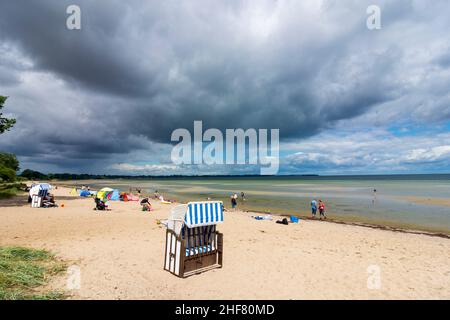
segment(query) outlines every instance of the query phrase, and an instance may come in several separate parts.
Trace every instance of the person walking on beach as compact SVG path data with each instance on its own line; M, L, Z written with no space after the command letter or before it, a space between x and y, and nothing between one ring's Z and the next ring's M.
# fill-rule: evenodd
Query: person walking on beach
M312 218L315 219L317 211L317 202L314 198L311 202L311 206Z
M325 205L323 201L321 200L319 200L319 208L318 206L319 210L320 217L321 221L323 216L324 219L326 219L325 212Z

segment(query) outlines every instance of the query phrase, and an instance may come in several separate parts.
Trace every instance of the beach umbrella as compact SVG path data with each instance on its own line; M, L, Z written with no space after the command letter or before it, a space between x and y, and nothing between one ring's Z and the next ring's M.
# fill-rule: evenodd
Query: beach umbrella
M114 190L110 188L106 187L101 189L100 189L97 193L96 197L101 200L103 201L107 201L109 197L110 197Z

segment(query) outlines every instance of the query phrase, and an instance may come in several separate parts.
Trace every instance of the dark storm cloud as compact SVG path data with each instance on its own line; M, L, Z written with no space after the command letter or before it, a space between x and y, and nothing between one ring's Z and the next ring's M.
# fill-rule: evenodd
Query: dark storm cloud
M347 52L338 48L334 40L322 47L302 52L302 45L308 45L309 40L305 43L291 44L293 34L287 34L286 42L275 39L261 45L249 43L254 40L234 34L239 29L234 26L226 26L235 19L246 19L238 15L241 8L222 6L223 16L212 6L205 10L204 3L190 6L173 3L162 5L157 2L147 6L140 2L133 1L129 4L118 2L78 2L82 10L82 30L73 32L65 28L65 8L73 1L42 1L29 3L25 11L21 5L9 1L2 8L3 15L2 34L4 39L18 42L23 51L29 55L39 69L55 72L68 80L74 80L91 90L101 90L113 95L127 95L130 100L130 117L123 118L125 126L138 122L142 115L157 115L160 121L154 122L151 128L137 126L136 130L160 141L167 141L171 131L179 127L191 127L194 119L204 119L207 125L224 129L232 125L239 127L283 128L282 137L311 135L316 131L310 123L318 121L319 117L329 119L352 117L362 112L372 104L374 92L359 92L359 96L351 102L338 101L329 114L327 102L320 106L311 93L311 82L320 82L317 73L331 51L336 50L343 60ZM276 8L271 5L266 10L266 14ZM362 14L359 20L363 21L366 16Z
M41 154L43 149L53 153L56 159L99 159L145 149L154 142L168 143L172 131L177 128L192 128L193 120L203 120L205 128L280 128L281 139L294 139L312 136L342 120L350 119L369 113L373 108L409 96L409 106L422 105L415 97L415 92L424 101L433 91L415 80L432 65L448 66L448 48L441 49L440 42L447 43L445 9L449 6L444 0L431 3L423 1L375 1L382 6L383 28L377 32L366 29L366 8L374 1L266 1L252 2L238 1L222 2L200 1L30 1L25 5L19 2L2 0L0 14L0 39L3 51L9 53L8 60L0 58L0 83L3 90L17 84L15 89L6 90L19 121L14 135L8 134L0 146L23 155ZM66 7L74 3L81 7L82 30L70 31L66 28ZM430 59L413 53L428 46ZM444 87L448 82L448 78L438 76L434 80ZM445 104L447 100L439 93L439 105ZM427 112L416 107L419 119ZM425 110L433 110L437 104L430 104Z
M84 29L78 32L70 32L66 27L66 8L74 1L29 1L25 7L22 3L11 1L3 1L1 13L1 35L4 41L10 41L18 45L23 51L34 62L36 69L48 70L54 72L70 80L76 80L87 87L93 89L102 89L107 90L111 93L124 94L136 94L144 92L143 83L148 84L148 75L141 69L138 61L134 60L133 51L125 49L130 46L117 29L120 24L120 18L127 6L116 3L112 5L99 4L95 6L80 2L83 9L83 25Z

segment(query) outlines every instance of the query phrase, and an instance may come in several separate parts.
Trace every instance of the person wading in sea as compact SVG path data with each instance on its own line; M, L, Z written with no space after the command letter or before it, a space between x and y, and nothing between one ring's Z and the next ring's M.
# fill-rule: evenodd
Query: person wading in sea
M231 196L231 203L232 209L235 209L237 205L237 194L235 194Z
M318 206L320 217L320 219L321 221L323 216L323 219L326 219L325 212L325 205L323 201L321 200L319 200L319 206Z
M317 211L317 202L314 198L311 202L311 208L312 218L315 219Z

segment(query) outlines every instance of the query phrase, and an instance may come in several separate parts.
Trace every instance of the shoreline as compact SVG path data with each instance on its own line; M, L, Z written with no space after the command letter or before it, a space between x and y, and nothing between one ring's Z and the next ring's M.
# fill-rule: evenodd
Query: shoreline
M424 229L416 228L406 225L402 225L399 222L397 225L393 225L360 221L356 221L351 219L343 220L341 215L337 218L328 218L325 220L313 219L308 215L282 213L284 212L270 211L245 209L239 208L238 204L238 210L249 213L262 214L270 214L282 217L288 217L293 215L303 220L326 222L344 225L356 226L402 233L423 235L450 239L450 231L447 232L439 230L426 230L425 226ZM56 185L71 189L74 188L74 184L69 184L62 181L48 181ZM151 193L142 192L141 197L147 197L152 200L155 200ZM175 203L185 204L190 201L198 201L198 199L189 199L191 200L182 199L186 201L175 201ZM86 180L91 184L95 184L96 180ZM174 194L167 193L170 198L174 198ZM128 188L133 188L133 185L127 185ZM224 207L228 210L231 208ZM81 186L82 182L78 185Z
M329 218L323 220L317 219L319 218L314 219L309 216L295 214L295 216L302 220L322 222L326 222L331 223L344 225L364 227L374 229L396 232L404 233L409 234L413 234L450 239L450 233L438 232L407 228L390 226L386 225L353 221L347 221ZM250 210L239 210L247 213L264 214L269 214L278 216L283 217L290 217L290 215L286 214L273 213L268 211Z
M373 224L361 222L344 221L331 218L328 218L324 220L315 219L305 216L297 216L304 220L323 222L327 222L337 224L362 227L381 230L410 234L423 235L433 237L438 237L443 238L450 239L450 234L440 232L426 231L422 230L410 229L399 227L394 227L385 225L377 224Z

